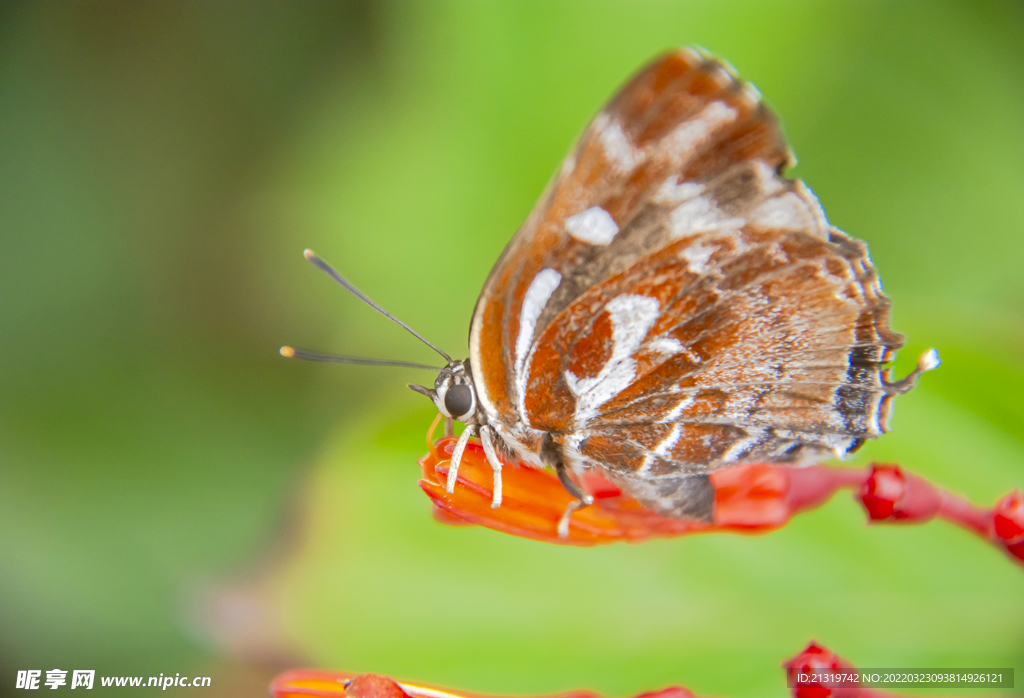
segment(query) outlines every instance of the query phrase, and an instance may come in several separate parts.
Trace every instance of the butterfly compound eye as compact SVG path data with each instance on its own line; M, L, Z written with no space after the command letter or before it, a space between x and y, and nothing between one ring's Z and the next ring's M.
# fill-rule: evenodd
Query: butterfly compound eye
M469 413L473 405L473 397L471 387L461 384L451 385L445 394L444 399L445 408L452 417L457 419Z

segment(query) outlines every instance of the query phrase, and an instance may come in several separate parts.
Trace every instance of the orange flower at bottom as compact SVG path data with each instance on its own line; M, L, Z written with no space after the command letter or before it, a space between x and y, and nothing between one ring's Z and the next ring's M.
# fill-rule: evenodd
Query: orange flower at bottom
M478 440L471 440L464 453L453 493L444 490L455 437L446 437L431 442L428 435L429 451L419 462L424 478L418 483L435 505L435 517L441 522L454 525L475 524L525 538L565 545L590 546L618 541L636 542L651 538L670 537L709 531L764 532L784 526L796 511L822 503L839 487L860 483L864 471L830 468L826 492L807 493L805 488L793 487L791 467L759 463L743 465L714 472L710 476L716 492L713 524L669 518L650 511L596 474L583 475L580 484L596 498L594 504L571 514L568 538L558 537L557 525L572 497L564 489L553 472L520 464L505 464L502 471L503 501L498 509L491 508L493 474ZM819 465L800 469L802 481L813 480Z
M326 698L485 698L479 695L461 692L457 694L446 690L397 682L389 677L375 674L358 674L312 670L293 670L277 676L269 687L273 698L306 698L312 696ZM672 687L644 694L636 698L696 698L688 689L677 687ZM550 698L601 698L597 694L587 691L573 691Z

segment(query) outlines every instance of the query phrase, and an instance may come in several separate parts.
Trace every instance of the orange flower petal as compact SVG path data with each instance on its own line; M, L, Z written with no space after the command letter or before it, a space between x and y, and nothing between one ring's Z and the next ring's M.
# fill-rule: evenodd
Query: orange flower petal
M444 522L476 524L521 537L564 545L589 546L620 541L636 542L655 537L670 537L715 530L726 530L750 532L772 530L785 524L791 516L792 508L788 502L789 476L786 468L767 464L749 464L716 472L710 475L716 490L715 525L664 517L646 509L595 474L588 474L581 479L583 486L595 495L595 504L571 514L568 538L558 538L557 525L566 507L572 500L552 472L519 464L506 464L502 469L503 503L499 509L491 509L493 474L479 443L472 439L464 452L454 492L445 492L450 455L456 440L453 436L431 442L429 453L419 461L423 475L420 485L436 507L435 517Z
M292 670L275 677L270 686L271 694L276 698L298 698L310 696L346 696L344 682L354 677L352 673L322 671L314 670Z

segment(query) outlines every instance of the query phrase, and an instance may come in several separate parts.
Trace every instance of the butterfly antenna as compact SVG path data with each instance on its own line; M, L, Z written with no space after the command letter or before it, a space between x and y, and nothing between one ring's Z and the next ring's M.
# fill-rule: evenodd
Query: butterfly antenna
M313 251L306 249L303 253L306 259L324 272L344 288L371 307L406 330L440 355L449 363L453 361L450 356L407 325L383 309L356 288L329 265L317 256ZM369 360L359 360L360 364ZM329 359L312 359L316 360L331 360Z
M440 371L442 368L411 362L353 357L324 354L295 348L288 346L282 346L278 352L286 358L296 358L310 361L344 363L366 365L392 366Z

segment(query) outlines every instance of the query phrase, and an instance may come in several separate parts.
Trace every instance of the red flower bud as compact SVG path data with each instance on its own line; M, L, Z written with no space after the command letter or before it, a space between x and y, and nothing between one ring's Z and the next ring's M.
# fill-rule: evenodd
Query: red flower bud
M833 689L816 683L798 683L797 679L801 673L807 673L814 670L828 669L849 668L839 657L829 650L812 641L802 652L783 664L787 672L788 684L793 687L793 698L829 698L833 693Z
M389 678L378 674L360 674L349 680L345 686L345 693L350 698L412 698L398 684Z
M871 520L875 521L888 519L893 516L896 504L903 497L906 487L906 479L899 467L891 465L873 465L871 473L861 486L860 493L861 500Z
M996 539L1003 544L1008 553L1019 560L1024 561L1024 497L1019 490L1015 490L998 501L993 511L993 532Z
M1002 498L998 501L993 511L993 521L995 535L1007 544L1013 544L1024 541L1024 497L1019 490L1015 490Z
M939 510L942 500L939 490L922 478L904 473L898 466L873 464L871 473L861 486L860 498L872 521L886 520L910 523L921 523L934 517Z

